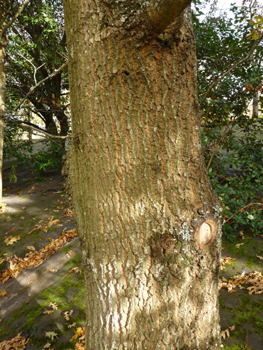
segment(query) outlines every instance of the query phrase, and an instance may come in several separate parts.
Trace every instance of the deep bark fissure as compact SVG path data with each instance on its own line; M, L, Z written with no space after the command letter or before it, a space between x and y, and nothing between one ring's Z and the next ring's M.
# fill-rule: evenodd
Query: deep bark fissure
M107 27L101 32L101 19L106 16L99 0L94 2L84 1L78 5L66 0L65 5L66 26L69 52L69 74L70 78L73 142L66 159L64 172L68 177L67 185L71 194L81 245L87 292L87 349L192 349L220 349L219 317L217 296L221 241L219 202L210 185L201 151L200 129L197 93L195 44L189 8L180 17L180 27L176 20L159 35L153 35L151 40L140 41L140 30L133 36L127 34L125 28Z
M0 205L2 202L2 174L3 154L4 136L5 116L5 65L4 67L5 62L6 44L7 46L6 36L1 33L0 38ZM0 22L0 26L3 25L1 21ZM1 30L3 28L0 28L0 32Z

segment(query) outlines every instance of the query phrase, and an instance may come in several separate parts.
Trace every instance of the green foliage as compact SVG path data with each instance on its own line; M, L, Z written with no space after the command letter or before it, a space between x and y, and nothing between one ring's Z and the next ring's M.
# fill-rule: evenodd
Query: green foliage
M202 12L195 11L194 18L194 24L196 36L198 65L198 76L199 98L202 102L201 107L204 126L210 126L217 127L228 123L230 116L232 119L236 116L240 115L248 101L254 96L256 90L260 88L260 83L262 79L262 69L261 65L263 54L263 46L259 45L249 60L245 61L227 75L220 81L220 77L232 67L238 61L245 59L254 43L249 37L253 30L253 25L252 20L254 13L245 8L239 8L232 5L230 10L233 16L229 17L224 13L217 17L213 14L201 21ZM204 101L202 99L209 87L213 82L217 82Z
M202 141L204 149L206 164L209 164L209 174L212 185L224 204L223 214L225 221L223 228L224 235L232 241L243 227L252 230L253 234L258 235L263 229L262 205L252 203L262 203L263 189L262 177L263 171L263 143L261 138L262 120L256 116L251 117L245 108L256 92L262 90L262 69L263 45L259 44L249 60L244 60L254 44L253 35L256 9L231 5L231 17L221 12L216 16L217 11L212 11L204 18L200 1L195 0L194 23L197 45L199 98L201 102L202 120ZM224 74L237 62L242 62L229 74ZM211 4L215 7L216 3Z
M249 228L255 236L262 232L263 224L262 206L258 204L249 205L252 203L262 203L263 191L263 184L262 180L263 172L263 140L259 139L259 134L256 132L262 123L262 119L254 123L251 121L248 125L232 130L224 146L213 160L209 170L209 174L212 185L224 204L224 212L225 220L233 216L229 221L225 222L222 230L228 239L233 240L239 229L243 227ZM203 137L203 142L209 142L216 132L212 130L210 135L206 130L206 136ZM211 152L206 146L206 153L207 163Z
M13 167L12 165L11 170L9 174L9 180L10 184L12 182L16 183L17 181L16 170L14 165Z
M4 151L3 155L5 159L9 159L14 157L19 159L17 160L21 162L24 157L24 154L32 152L32 143L28 140L22 140L22 135L24 131L20 129L17 125L6 123L5 127L4 140Z
M221 349L226 350L248 350L250 349L246 346L239 343L240 344L236 344L231 346L226 346L224 345L225 346Z
M33 166L34 172L38 173L37 174L37 178L42 179L44 174L48 169L55 170L59 172L62 168L62 158L65 152L64 148L62 143L57 141L49 141L43 146L43 150L37 152L29 155L25 160L24 158L24 163L28 166Z

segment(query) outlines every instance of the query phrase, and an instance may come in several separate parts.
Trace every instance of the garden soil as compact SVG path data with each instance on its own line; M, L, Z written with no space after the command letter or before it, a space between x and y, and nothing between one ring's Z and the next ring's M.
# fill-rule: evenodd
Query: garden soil
M70 209L62 175L49 171L40 179L36 179L36 173L32 173L32 169L27 169L13 161L4 161L3 174L3 201L6 205L0 215L0 350L5 349L12 345L11 349L19 348L29 350L52 349L83 349L83 327L85 323L85 291L79 245L72 211ZM263 292L261 295L261 273L263 265L263 240L262 236L254 237L249 228L241 233L237 232L236 242L223 241L222 257L224 262L221 273L220 307L223 342L225 349L240 349L263 350ZM16 165L17 183L8 183L12 165ZM251 289L252 284L247 282L252 273L256 274L256 287ZM239 276L239 284L233 276Z

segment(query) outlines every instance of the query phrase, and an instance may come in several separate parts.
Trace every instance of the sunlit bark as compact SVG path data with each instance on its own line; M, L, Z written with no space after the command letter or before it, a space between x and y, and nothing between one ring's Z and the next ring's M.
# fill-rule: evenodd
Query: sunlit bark
M5 65L4 67L5 62L6 44L7 46L6 36L4 32L3 34L4 20L4 9L0 9L0 205L2 202L2 173L3 153L4 131L4 127L5 123L4 119L5 113Z

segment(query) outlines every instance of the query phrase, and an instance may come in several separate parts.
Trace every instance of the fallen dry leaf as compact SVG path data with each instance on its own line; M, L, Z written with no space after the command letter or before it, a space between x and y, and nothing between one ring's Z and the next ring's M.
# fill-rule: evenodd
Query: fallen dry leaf
M42 313L44 314L48 314L48 315L53 313L56 311L54 310L47 310Z
M69 251L66 255L67 258L70 259L71 255L75 255L75 252L71 251Z
M35 231L42 228L40 227L42 226L37 226L34 228L29 232L26 234L28 235Z
M261 260L263 260L263 257L258 255L255 256L257 257Z
M231 257L227 257L225 256L221 258L221 270L223 270L226 265L230 265L235 259Z
M235 247L240 248L240 246L244 245L244 243L240 243L235 245L237 246Z
M76 343L75 346L76 349L79 350L85 350L85 343Z
M230 331L233 331L235 329L235 325L232 326L221 332L221 338L225 339L226 337L230 337Z
M27 249L30 250L31 250L35 251L35 247L33 246L27 246Z
M64 312L64 317L68 322L70 319L71 314L72 316L73 311L74 310L72 310Z
M228 288L228 292L230 293L234 292L232 291L236 286L245 285L249 285L249 287L247 287L247 291L248 289L250 295L255 294L262 294L263 292L263 277L261 273L262 272L255 271L245 275L243 274L234 276L232 280L219 280L219 289L224 288L224 287Z
M38 189L37 186L32 186L32 187L28 192L28 193L32 193L34 191L32 190Z
M6 269L0 272L0 283L4 283L9 280L16 277L21 274L24 268L31 266L36 267L42 264L47 258L51 256L55 253L67 242L71 241L77 234L76 228L68 231L63 231L57 239L49 238L49 243L43 248L37 251L31 251L26 254L25 258L19 258L15 256L13 260L16 267L12 270L10 269Z
M5 235L6 235L11 233L15 231L16 229L16 227L11 228L7 233L6 231Z
M68 328L71 328L76 326L76 322L72 323L74 324L68 325Z
M82 274L82 271L77 267L75 267L71 269L67 272L66 276L67 275L74 271L76 273Z
M19 240L20 240L20 236L18 235L13 237L12 235L8 237L3 241L5 242L7 246L11 245L15 243Z
M20 219L23 220L26 218L22 216L21 215Z
M3 296L7 294L6 290L0 290L0 296Z
M28 207L25 206L23 206L22 209L24 210Z
M81 337L85 335L85 327L78 327L76 331L74 331L75 335L69 340L72 341Z
M58 336L57 333L56 333L52 331L48 332L45 332L47 337L51 338L52 342L54 339L54 338Z
M10 338L0 342L0 349L7 350L24 350L26 347L27 342L28 344L29 338L22 337L22 332L13 338Z
M56 303L51 302L50 301L49 306L51 306L53 310L57 310L58 308Z
M8 261L9 269L13 271L14 269L15 271L16 264L13 259L9 259Z
M65 210L65 213L63 217L73 217L74 215L72 210L68 208Z

